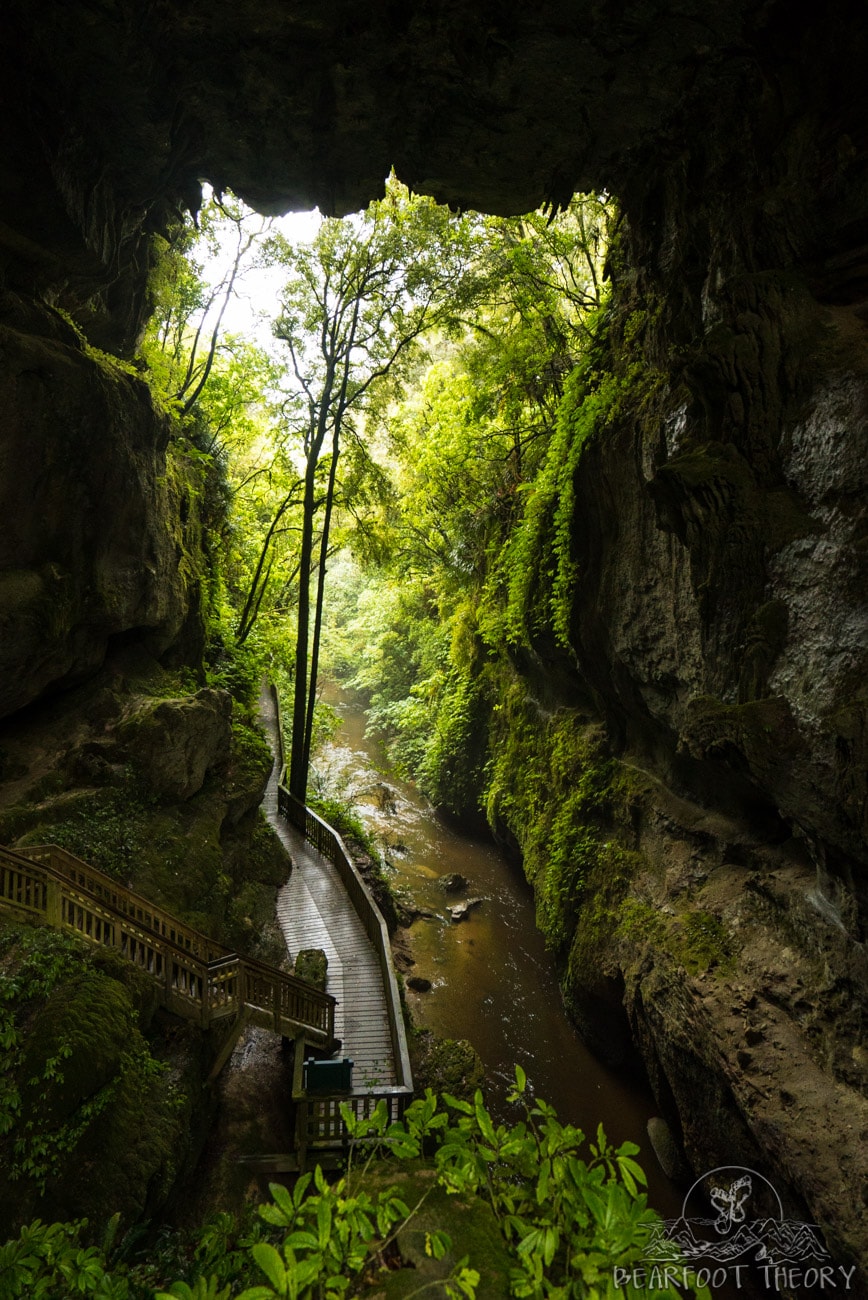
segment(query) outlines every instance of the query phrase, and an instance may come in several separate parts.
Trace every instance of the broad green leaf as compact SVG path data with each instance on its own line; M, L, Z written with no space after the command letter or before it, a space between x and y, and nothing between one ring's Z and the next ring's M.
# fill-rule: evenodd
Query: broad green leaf
M251 1247L251 1253L258 1264L279 1296L287 1295L287 1271L283 1260L277 1250L268 1243L257 1243Z

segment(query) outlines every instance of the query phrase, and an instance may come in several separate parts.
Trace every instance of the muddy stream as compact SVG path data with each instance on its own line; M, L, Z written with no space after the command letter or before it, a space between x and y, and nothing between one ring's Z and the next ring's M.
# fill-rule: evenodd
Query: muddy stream
M445 1037L470 1039L485 1064L488 1102L499 1118L509 1118L505 1098L517 1062L524 1068L534 1092L555 1106L559 1116L592 1137L601 1121L611 1142L633 1141L641 1148L640 1160L649 1177L649 1202L666 1218L680 1211L682 1196L661 1172L646 1135L647 1120L657 1112L652 1095L640 1084L602 1065L584 1046L565 1016L553 965L535 925L532 893L520 870L506 860L488 840L476 839L447 825L412 784L394 777L376 740L366 734L364 708L353 694L330 685L324 696L341 717L340 731L322 752L316 765L330 787L352 802L370 831L383 843L393 868L389 880L423 915L408 930L414 974L432 983L429 992L407 994L415 1022ZM469 887L461 895L447 895L437 878L454 872L466 878ZM484 899L460 924L450 920L449 908L472 896Z

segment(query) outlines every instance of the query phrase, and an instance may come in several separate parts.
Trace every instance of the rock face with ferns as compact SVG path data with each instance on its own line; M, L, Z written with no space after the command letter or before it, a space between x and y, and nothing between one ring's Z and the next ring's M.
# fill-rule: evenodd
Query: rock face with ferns
M616 375L638 361L649 381L588 444L576 470L569 547L578 572L565 645L544 629L513 665L528 716L566 716L620 765L608 815L621 852L567 918L559 942L568 1002L587 1035L614 1057L636 1041L664 1109L695 1166L754 1161L767 1167L845 1255L864 1252L864 1143L868 1062L858 1040L865 987L864 936L868 847L865 561L866 371L866 50L861 5L839 5L834 26L782 3L597 5L467 5L428 7L280 4L91 7L81 4L7 5L0 338L3 385L1 594L3 708L20 731L45 695L77 685L130 640L173 664L194 662L202 646L200 610L209 566L194 467L169 449L168 417L155 409L141 378L112 359L131 356L146 313L150 238L183 206L196 207L200 177L230 188L263 212L312 205L343 214L378 194L390 164L408 184L455 205L505 213L565 202L575 188L616 192L624 214L611 267L615 285L606 363ZM498 830L521 843L522 827L504 819Z

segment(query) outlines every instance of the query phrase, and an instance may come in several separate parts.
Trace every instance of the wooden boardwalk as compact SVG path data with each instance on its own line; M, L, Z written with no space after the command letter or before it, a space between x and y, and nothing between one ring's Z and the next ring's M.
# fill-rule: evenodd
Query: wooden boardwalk
M328 957L327 992L336 998L335 1033L342 1042L341 1054L354 1060L353 1089L358 1090L396 1085L397 1079L382 972L375 950L333 864L307 841L302 833L278 812L278 781L280 773L275 705L270 691L264 687L260 701L262 717L276 758L262 807L294 864L289 881L278 893L277 915L292 960L304 948L321 948Z

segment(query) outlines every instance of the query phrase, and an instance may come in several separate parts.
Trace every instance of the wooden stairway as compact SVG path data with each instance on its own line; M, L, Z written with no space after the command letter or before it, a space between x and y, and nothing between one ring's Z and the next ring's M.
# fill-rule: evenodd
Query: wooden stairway
M149 975L160 989L162 1006L206 1029L233 1016L236 1022L213 1066L211 1078L220 1072L244 1024L253 1024L331 1052L334 1044L335 997L271 965L234 953L60 847L49 845L0 850L0 906L24 918L71 930L89 942L115 949Z

